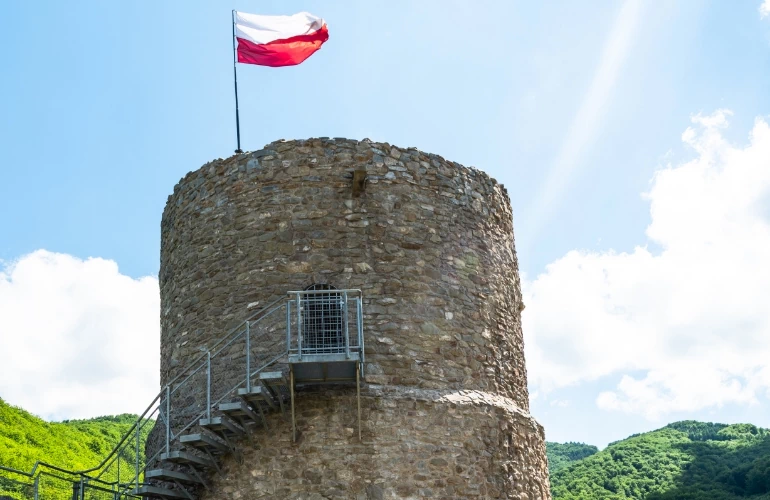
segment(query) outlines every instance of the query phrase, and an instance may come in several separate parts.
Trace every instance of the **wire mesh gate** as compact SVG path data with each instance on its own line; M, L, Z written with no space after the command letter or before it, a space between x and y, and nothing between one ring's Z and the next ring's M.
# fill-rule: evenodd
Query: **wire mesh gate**
M327 285L315 285L305 290L288 292L290 299L287 305L286 338L290 360L294 362L301 361L338 361L355 359L363 363L364 354L362 296L360 290L345 289L337 290Z

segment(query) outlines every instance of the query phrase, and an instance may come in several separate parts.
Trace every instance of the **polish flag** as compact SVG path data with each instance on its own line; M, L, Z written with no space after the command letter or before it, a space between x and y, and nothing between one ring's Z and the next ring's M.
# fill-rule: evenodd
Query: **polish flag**
M296 65L301 63L319 49L329 36L327 27L323 19L304 12L289 16L272 16L258 15L235 12L235 34L237 41L237 61L243 63L275 67Z

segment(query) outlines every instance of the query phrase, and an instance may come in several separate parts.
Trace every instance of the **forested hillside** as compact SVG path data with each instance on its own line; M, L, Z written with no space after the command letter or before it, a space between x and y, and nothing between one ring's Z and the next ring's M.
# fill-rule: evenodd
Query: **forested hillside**
M573 442L564 443L546 442L547 448L548 467L551 474L564 468L577 461L592 455L598 452L598 448L596 446Z
M611 444L602 451L565 465L560 458L551 474L551 484L554 500L591 499L699 500L770 499L770 431L747 424L730 425L685 421L671 424L659 430L634 436ZM561 456L556 448L549 455Z
M56 423L46 422L22 409L9 405L0 398L0 465L29 472L36 460L41 460L69 470L81 470L95 466L108 454L132 425L137 417L129 414L101 417L85 420L73 420ZM7 494L10 487L9 479L24 479L23 477L5 473L0 476L0 496Z
M671 424L659 430L633 436L611 444L600 452L596 447L580 443L547 443L553 500L599 499L692 500L770 499L770 431L747 424L730 425L685 421ZM28 471L36 460L44 460L67 469L84 469L94 466L114 447L136 418L133 414L52 423L46 422L21 409L9 405L0 398L0 465ZM12 491L7 474L0 474L0 497L9 493L13 499L23 497Z

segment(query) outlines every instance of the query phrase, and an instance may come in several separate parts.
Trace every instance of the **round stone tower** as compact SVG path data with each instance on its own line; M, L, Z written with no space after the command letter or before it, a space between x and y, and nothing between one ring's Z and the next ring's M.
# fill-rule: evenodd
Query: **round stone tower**
M361 291L365 348L359 401L355 384L295 384L296 441L288 414L273 413L266 419L270 430L256 429L223 464L203 498L475 498L550 499L543 428L530 416L520 314L523 307L514 245L511 206L505 188L484 173L424 152L374 142L322 138L271 143L262 150L213 161L183 177L169 198L163 215L160 277L161 295L161 382L166 385L191 360L210 347L248 315L288 291L319 287Z

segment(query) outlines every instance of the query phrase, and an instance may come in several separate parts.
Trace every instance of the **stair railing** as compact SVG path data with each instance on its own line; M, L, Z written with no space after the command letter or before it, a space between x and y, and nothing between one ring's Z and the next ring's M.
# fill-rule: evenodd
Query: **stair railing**
M40 474L62 478L61 474L80 484L81 497L89 484L101 491L113 488L117 498L131 497L130 492L142 485L144 472L164 454L172 451L172 446L182 434L197 425L202 418L211 418L214 408L241 387L251 390L256 377L267 368L292 355L322 356L328 354L344 354L348 360L354 352L362 368L364 357L362 297L360 290L308 290L289 292L254 312L210 347L206 349L166 384L121 438L119 442L98 465L89 469L72 471L40 461L36 462L29 473L1 466L0 470L15 473L34 480L36 499ZM145 447L148 434L156 451L147 458ZM162 436L150 435L149 428L154 422ZM205 405L200 397L205 390Z
M85 484L92 482L100 484L99 488L114 487L116 498L131 497L129 492L142 484L144 471L163 454L171 450L171 445L181 434L195 425L205 416L210 416L212 409L242 385L250 388L254 376L287 355L286 337L281 332L289 305L285 295L274 300L249 316L209 348L205 350L165 385L124 434L116 446L95 466L88 469L72 471L43 461L36 461L29 473L0 465L0 471L16 474L34 481L35 497L37 499L39 477L44 474ZM145 434L149 434L148 427L153 422L160 422L164 433L163 441L152 456L145 459ZM207 395L205 408L200 407L200 389L205 389ZM181 423L174 420L175 407L181 409Z

